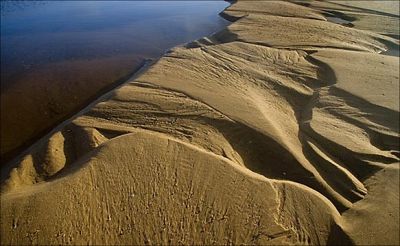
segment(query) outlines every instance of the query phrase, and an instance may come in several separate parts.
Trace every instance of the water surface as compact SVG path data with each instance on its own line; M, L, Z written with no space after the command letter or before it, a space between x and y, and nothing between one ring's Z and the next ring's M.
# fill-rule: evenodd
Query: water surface
M179 44L193 40L219 30L222 26L226 25L226 21L219 17L218 13L229 4L223 1L43 1L2 1L1 22L1 54L2 82L3 86L14 83L17 78L45 64L69 61L79 61L120 57L120 61L112 58L112 62L121 62L120 66L128 66L132 64L131 71L141 58L156 57L160 55L167 49Z

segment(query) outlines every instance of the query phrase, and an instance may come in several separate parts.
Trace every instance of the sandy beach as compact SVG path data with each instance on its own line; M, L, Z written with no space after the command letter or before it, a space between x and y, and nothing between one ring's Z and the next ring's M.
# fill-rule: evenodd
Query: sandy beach
M120 87L106 94L40 139L19 156L2 165L1 204L1 245L21 245L86 244L100 245L189 244L205 245L218 244L297 245L399 245L399 162L400 158L399 133L399 1L287 1L239 1L233 3L220 15L233 22L228 27L212 35L169 50L163 57L143 68ZM333 23L339 19L347 23Z

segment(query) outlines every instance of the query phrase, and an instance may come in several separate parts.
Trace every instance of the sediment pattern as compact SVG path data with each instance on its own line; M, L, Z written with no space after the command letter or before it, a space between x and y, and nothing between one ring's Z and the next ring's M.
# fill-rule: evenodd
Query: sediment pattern
M4 244L242 244L355 244L398 243L399 149L399 58L376 53L398 45L398 40L384 35L394 31L387 26L381 34L328 22L325 17L334 13L341 16L353 13L385 19L387 15L365 11L353 6L321 2L307 2L307 7L287 2L245 2L234 3L222 15L236 21L219 33L171 50L148 68L69 123L55 130L53 135L38 142L23 156L9 164L11 170L2 184L1 239ZM385 226L376 222L385 220Z

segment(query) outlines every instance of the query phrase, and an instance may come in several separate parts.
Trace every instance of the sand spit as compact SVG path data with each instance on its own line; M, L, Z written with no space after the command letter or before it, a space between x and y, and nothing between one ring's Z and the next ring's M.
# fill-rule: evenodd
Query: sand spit
M399 57L377 54L391 47L398 47L398 39L373 32L327 22L325 17L334 13L339 17L350 11L367 17L386 16L393 13L363 9L354 5L309 1L300 3L244 1L233 4L224 13L225 18L238 20L219 33L171 50L145 71L133 78L106 98L54 132L51 137L40 140L26 154L3 167L1 207L1 244L265 244L318 244L399 245Z

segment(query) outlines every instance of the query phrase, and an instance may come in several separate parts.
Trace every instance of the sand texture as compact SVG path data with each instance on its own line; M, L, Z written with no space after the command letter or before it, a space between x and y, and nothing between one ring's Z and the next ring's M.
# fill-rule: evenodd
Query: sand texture
M352 12L355 19L361 14L364 22L382 20L388 16L399 19L399 13L388 13L384 8L377 10L361 8L355 4L320 2L238 1L224 11L223 16L235 22L220 32L169 51L163 57L72 119L63 123L12 161L2 166L1 227L1 244L194 244L323 245L327 244L386 245L399 245L399 57L379 53L398 48L398 39L389 32L330 23L326 18L334 13L339 17Z

